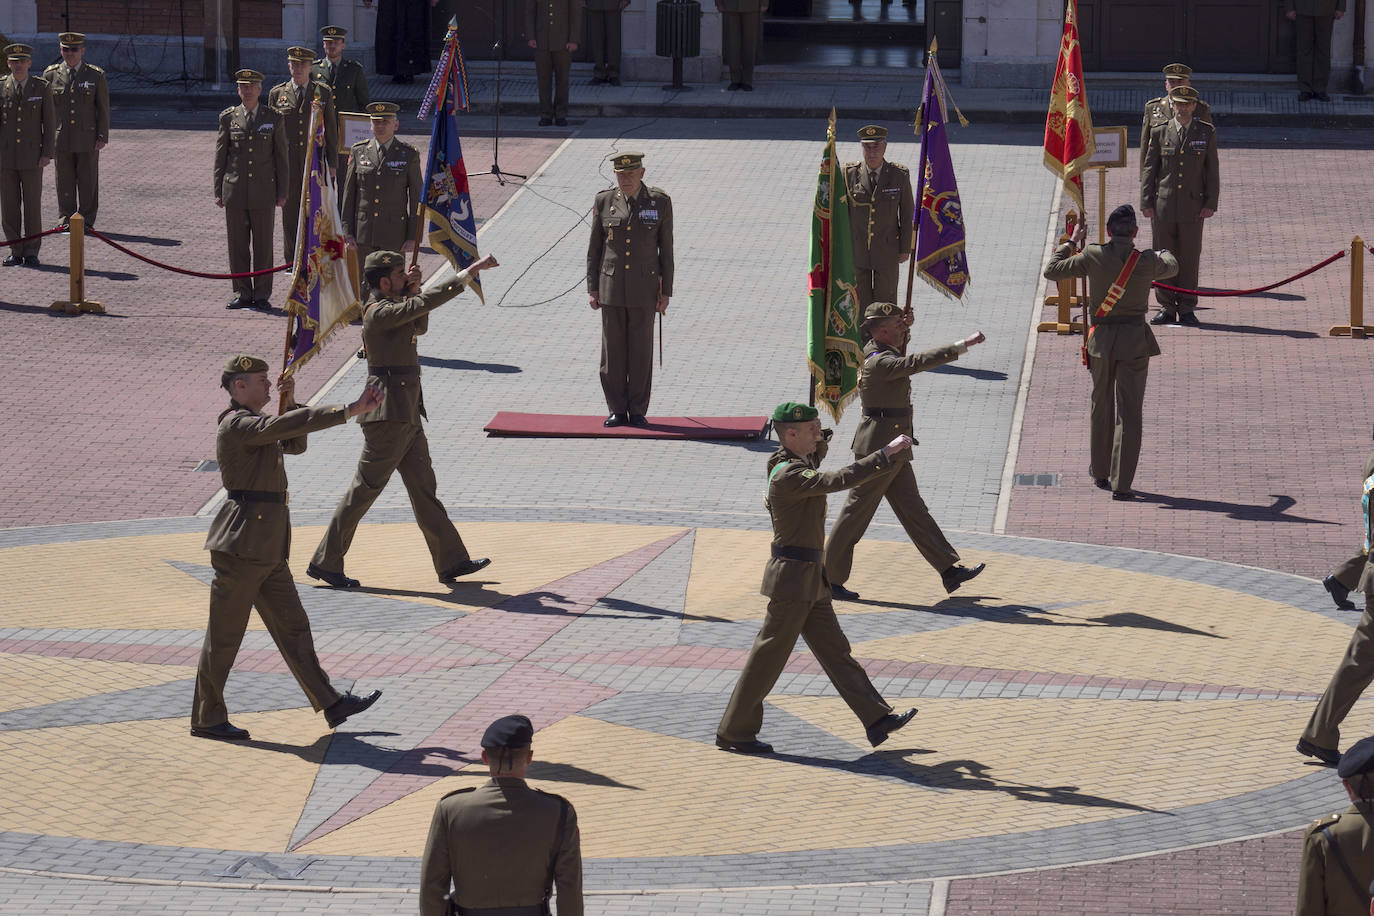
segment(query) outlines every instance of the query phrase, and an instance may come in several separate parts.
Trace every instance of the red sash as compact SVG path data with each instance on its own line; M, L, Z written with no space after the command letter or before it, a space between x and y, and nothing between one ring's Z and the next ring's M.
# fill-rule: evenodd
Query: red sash
M1110 314L1124 292L1141 254L1140 250L1133 250L1127 259L1120 272L1094 314L1094 319L1100 319ZM1081 350L1082 362L1085 367L1089 367L1087 345L1097 325L1091 325L1085 334L1085 340Z

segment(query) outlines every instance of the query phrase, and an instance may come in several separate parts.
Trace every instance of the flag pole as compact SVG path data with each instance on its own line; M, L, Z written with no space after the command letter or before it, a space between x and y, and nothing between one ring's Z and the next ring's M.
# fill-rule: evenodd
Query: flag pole
M925 127L926 123L925 98L923 93L923 100L917 111L918 130L921 140L921 147L918 163L916 205L913 221L913 234L912 249L908 258L908 280L904 311L907 316L914 316L912 304L916 263L916 252L919 247L919 235L925 187L926 149ZM926 82L930 82L929 67L938 50L938 41L933 37L928 50Z
M301 200L298 211L296 241L293 262L293 287L296 275L300 272L305 255L303 242L308 219L310 178L314 170L314 160L318 145L317 126L322 113L317 87L313 92L309 129L309 152L302 177ZM285 378L293 346L293 334L296 316L286 307L286 327L284 343L282 371L279 376L278 387L279 394L278 415L285 412L288 406L285 392L281 387L281 381Z

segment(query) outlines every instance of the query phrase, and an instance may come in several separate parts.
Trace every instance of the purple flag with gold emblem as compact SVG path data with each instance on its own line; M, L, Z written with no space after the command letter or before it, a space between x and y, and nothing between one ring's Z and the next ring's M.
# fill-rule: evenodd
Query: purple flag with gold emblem
M938 290L951 298L962 299L969 282L968 264L965 249L965 230L960 199L946 132L947 114L945 99L947 91L936 60L936 49L933 43L929 56L922 103L917 115L916 130L922 139L915 220L917 270L923 279Z

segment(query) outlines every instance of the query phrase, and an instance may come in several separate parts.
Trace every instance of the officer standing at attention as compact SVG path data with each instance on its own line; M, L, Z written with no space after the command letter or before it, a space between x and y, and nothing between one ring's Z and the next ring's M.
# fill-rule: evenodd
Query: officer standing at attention
M535 50L536 73L539 101L539 126L566 126L569 94L569 77L572 54L577 50L582 31L582 6L580 0L525 0L525 31L529 47Z
M1317 100L1331 102L1327 91L1330 73L1331 44L1334 21L1343 17L1346 7L1346 0L1284 0L1285 17L1296 24L1297 75L1300 88L1299 101Z
M1161 354L1157 343L1145 320L1152 280L1171 277L1178 272L1178 260L1168 251L1135 250L1133 241L1138 231L1135 211L1127 204L1114 209L1107 221L1110 242L1086 246L1081 254L1073 253L1085 238L1086 226L1080 221L1071 241L1058 246L1043 274L1049 280L1087 276L1092 313L1090 331L1085 347L1093 381L1090 428L1090 472L1098 489L1112 489L1114 500L1134 500L1132 486L1143 438L1143 408L1150 357Z
M336 588L357 588L360 582L344 575L344 560L359 523L394 473L399 471L441 582L448 583L490 565L489 558L473 560L436 494L437 485L422 419L427 417L421 389L417 337L427 332L430 312L459 294L482 270L500 265L488 254L442 285L422 294L418 264L406 271L402 254L385 250L371 252L364 263L364 274L372 294L363 314L362 338L369 364L369 383L386 391L385 403L359 419L365 442L352 485L338 504L306 573Z
M914 246L914 199L909 173L905 166L885 161L887 128L869 124L858 131L864 161L845 164L845 173L849 197L850 219L856 287L861 310L874 302L896 302L899 282L898 265L907 261Z
M292 78L272 88L267 103L281 118L288 149L288 177L286 201L282 211L284 257L287 262L294 262L303 178L307 165L306 155L313 100L319 98L324 124L325 161L332 175L335 171L334 151L338 148L337 119L331 90L325 84L311 79L312 50L302 47L290 47L288 51L288 67Z
M1344 812L1319 819L1309 826L1304 842L1297 895L1296 916L1343 916L1369 912L1370 895L1368 890L1374 880L1374 793L1374 737L1367 737L1355 743L1341 759L1337 771L1351 804Z
M325 56L314 60L311 71L311 79L327 84L332 91L335 111L358 114L365 113L370 97L366 76L362 65L355 60L344 58L343 54L346 44L347 30L338 26L326 26L320 30ZM347 151L338 153L338 175L345 174L348 155Z
M781 446L769 459L766 503L773 528L771 556L765 567L761 592L769 598L767 612L716 732L716 745L723 750L749 754L772 753L772 745L757 739L763 717L763 703L785 666L800 634L841 696L865 726L867 740L876 747L915 716L915 708L896 715L853 656L835 614L823 563L826 494L852 488L881 474L895 462L905 460L913 439L899 434L879 450L838 471L818 471L828 449L816 408L790 402L779 405L771 415Z
M372 252L382 250L410 253L415 250L419 202L422 198L423 182L419 151L396 137L398 104L388 102L372 102L367 107L374 139L354 144L351 150L341 200L341 222L349 244L357 249L359 262L363 263Z
M216 205L225 210L230 272L237 274L270 269L272 265L273 207L282 207L288 195L289 178L287 140L280 116L269 106L259 104L263 74L248 68L235 73L241 104L227 108L220 114L214 166L214 193ZM255 308L265 311L271 308L272 273L232 280L235 294L225 308Z
M319 664L309 624L288 565L291 529L283 454L302 454L307 448L306 434L342 423L383 403L383 392L369 385L357 401L346 406L302 407L293 403L294 379L280 383L289 409L274 418L260 412L269 402L268 364L262 359L240 355L230 360L221 374L221 384L231 395L230 407L220 414L216 442L216 455L227 497L212 523L206 541L215 575L211 587L209 620L196 678L191 727L192 736L231 740L248 740L249 732L230 724L222 693L254 606L288 665L316 711L324 711L330 729L371 706L380 696L380 690L363 697L337 693Z
M94 226L98 208L98 175L99 153L107 144L109 137L109 102L106 76L101 68L84 62L85 37L82 33L64 32L59 37L62 62L50 65L43 73L52 90L56 115L55 168L56 185L61 226L67 226L73 212L81 212L87 230Z
M729 70L731 80L727 87L728 91L753 91L753 81L763 17L768 5L768 0L715 0L715 7L721 15L723 60Z
M1166 92L1163 96L1149 100L1145 106L1140 139L1140 166L1143 171L1146 150L1151 129L1166 123L1174 117L1173 109L1168 96L1176 88L1183 86L1191 86L1191 68L1181 63L1172 63L1163 67L1163 71ZM1193 117L1215 126L1212 113L1208 103L1199 99Z
M587 265L587 284L590 308L601 311L602 325L601 383L610 414L602 425L646 427L652 380L652 348L655 313L666 314L672 291L674 265L671 199L663 190L643 184L643 153L629 152L612 156L617 188L598 191L592 210Z
M590 85L608 84L619 86L622 49L622 32L621 13L629 4L630 0L578 0L585 11L589 55L594 67L594 75Z
M1216 133L1212 125L1194 116L1199 94L1192 87L1178 87L1169 94L1175 117L1151 130L1141 174L1141 211L1152 223L1152 247L1174 252L1179 266L1174 286L1197 290L1204 224L1217 210L1220 185ZM1150 322L1157 325L1177 323L1197 327L1197 296L1156 289L1160 310Z
M21 44L10 44L5 49L10 73L0 80L0 224L7 239L25 238L42 232L42 173L54 156L55 136L55 113L49 85L43 78L29 75L32 47ZM11 254L3 260L3 266L39 266L40 238L11 246Z
M897 434L914 438L911 375L954 361L971 347L985 339L980 331L951 345L907 356L911 319L893 302L874 302L865 311L864 324L870 338L858 381L863 415L851 445L857 461L872 453ZM958 565L959 553L950 545L922 499L910 460L891 464L887 470L851 489L825 545L825 570L833 598L855 600L859 593L843 587L850 575L855 547L865 532L884 496L923 558L940 573L947 594L984 571L984 563L971 568Z
M491 779L483 785L450 792L437 803L421 865L420 916L445 916L450 912L446 898L452 885L452 900L459 914L514 916L549 916L549 898L555 887L558 916L580 916L584 913L579 829L575 809L564 797L529 787L524 777L532 760L533 725L524 715L510 715L494 721L483 734L481 760L488 765Z

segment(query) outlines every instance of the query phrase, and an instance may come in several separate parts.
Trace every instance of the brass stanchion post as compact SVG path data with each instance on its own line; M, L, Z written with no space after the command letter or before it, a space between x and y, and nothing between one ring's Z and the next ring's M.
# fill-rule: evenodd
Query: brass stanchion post
M1364 324L1363 313L1364 260L1365 242L1359 235L1352 240L1350 252L1350 324L1346 326L1334 326L1330 328L1329 336L1348 336L1354 339L1363 339L1374 336L1374 327Z
M84 299L84 219L80 213L72 213L69 222L69 238L70 258L69 281L69 300L52 302L49 310L55 313L78 314L84 312L104 314L105 310L101 303Z
M1097 167L1098 177L1098 231L1099 245L1106 242L1105 222L1106 218L1106 182L1108 170L1105 166Z

